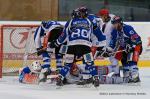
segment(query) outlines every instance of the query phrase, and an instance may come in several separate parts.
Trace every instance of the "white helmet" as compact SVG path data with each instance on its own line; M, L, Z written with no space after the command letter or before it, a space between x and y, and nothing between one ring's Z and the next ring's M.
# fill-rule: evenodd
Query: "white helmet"
M39 61L35 61L31 64L33 71L40 71L41 69L41 65Z

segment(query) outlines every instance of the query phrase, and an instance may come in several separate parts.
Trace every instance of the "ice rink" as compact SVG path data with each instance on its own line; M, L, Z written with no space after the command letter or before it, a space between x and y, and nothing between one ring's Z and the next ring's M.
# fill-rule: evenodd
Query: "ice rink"
M51 98L56 99L143 99L149 99L150 95L150 68L140 68L140 73L141 81L142 81L140 85L130 85L126 84L118 85L100 85L99 89L98 87L97 89L92 86L90 87L91 86L86 87L74 85L67 85L60 89L56 89L56 87L57 86L48 84L49 85L34 85L20 84L17 79L17 77L5 77L5 76L1 79L0 80L0 99L53 99Z

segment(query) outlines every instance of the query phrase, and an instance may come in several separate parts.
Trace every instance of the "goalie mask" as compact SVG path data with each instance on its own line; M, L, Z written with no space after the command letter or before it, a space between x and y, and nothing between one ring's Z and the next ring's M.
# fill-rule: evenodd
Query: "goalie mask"
M31 64L33 71L39 72L41 69L41 65L39 61L35 61Z

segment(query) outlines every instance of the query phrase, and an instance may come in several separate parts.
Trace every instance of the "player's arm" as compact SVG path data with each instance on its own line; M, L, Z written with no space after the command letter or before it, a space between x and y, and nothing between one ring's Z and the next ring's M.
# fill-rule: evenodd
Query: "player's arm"
M134 45L138 45L142 44L141 38L131 26L130 33L129 31L130 35L130 38L132 42L131 42L134 47Z
M127 52L132 52L138 47L142 47L142 43L141 38L136 32L133 28L134 27L128 26L128 27L127 31L128 30L127 34L128 32L127 36L128 35L131 41L130 45L127 45L127 50L126 48ZM139 52L141 49L142 48L139 48Z
M113 50L116 46L116 44L117 38L116 40L117 36L117 31L115 30L113 30L111 34L111 38L109 46L106 46L106 40L105 41L106 38L105 36L105 39L103 39L104 44L101 44L104 46L100 46L97 48L97 52L94 57L99 56L106 57L110 57L112 55L113 51Z
M54 48L57 47L66 42L69 31L69 28L70 22L71 21L67 22L62 33L61 34L58 38L57 40L52 41L50 45L49 44L50 48Z
M35 46L37 50L37 55L41 55L41 54L44 50L43 51L43 46L41 41L41 37L44 36L44 28L43 30L42 26L43 25L39 26L36 30L34 34L34 38Z
M30 73L31 71L29 67L27 66L25 67L20 69L19 72L19 82L22 83L24 82L25 76L25 75Z
M116 45L117 41L117 30L114 29L111 33L111 41L110 39L109 47L111 47L112 49L116 49L114 48L118 45Z

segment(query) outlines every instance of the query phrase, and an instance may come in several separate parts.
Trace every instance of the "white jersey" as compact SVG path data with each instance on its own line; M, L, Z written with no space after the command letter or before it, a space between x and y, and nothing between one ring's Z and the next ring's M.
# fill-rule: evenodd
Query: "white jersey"
M103 22L103 26L102 26L103 28L105 24L105 27L104 32L103 30L105 37L106 35L106 43L108 47L111 37L111 33L113 29L113 26L111 22L112 19L115 15L110 14L109 16L112 18L107 22Z

